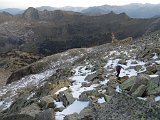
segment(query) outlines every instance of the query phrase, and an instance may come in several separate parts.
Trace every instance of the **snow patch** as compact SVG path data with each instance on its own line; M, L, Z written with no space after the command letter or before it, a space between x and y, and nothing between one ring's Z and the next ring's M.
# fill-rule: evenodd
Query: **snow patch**
M154 62L158 63L156 64L160 64L160 60Z
M28 100L34 96L35 94L36 93L32 93L32 94L28 96L27 100Z
M100 98L98 99L98 103L102 103L106 102L103 96L102 98Z
M56 119L57 120L63 120L66 115L69 115L74 113L78 113L79 114L83 109L89 105L89 102L86 102L78 101L77 100L75 101L65 109L61 112L57 112L55 117Z
M158 77L160 75L149 75L151 78Z
M104 79L106 80L102 81L100 81L100 84L103 85L107 84L109 80Z
M122 93L122 91L119 86L118 84L116 87L116 92Z
M158 57L157 53L154 53L154 57L153 55L152 59L158 59Z
M80 94L85 91L87 91L94 90L96 86L97 88L98 84L94 84L89 87L81 87L81 84L76 84L78 85L74 85L70 87L72 91L72 94L74 98L79 98Z
M0 111L3 110L1 111L8 109L11 105L13 102L14 101L9 101L11 102L7 101L9 102L1 101L0 104Z
M156 96L158 97L155 97L155 101L158 102L156 101L160 101L160 96Z
M56 108L64 107L63 104L63 102L58 102L54 101L54 102L56 106Z
M62 88L55 93L55 94L59 94L59 93L68 89L67 87L64 87Z
M141 97L137 97L138 99L143 100L147 100L147 98Z

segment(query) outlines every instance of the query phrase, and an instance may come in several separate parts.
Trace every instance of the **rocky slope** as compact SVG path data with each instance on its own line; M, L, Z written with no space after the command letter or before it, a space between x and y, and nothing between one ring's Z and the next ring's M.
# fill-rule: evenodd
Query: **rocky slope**
M160 30L149 35L142 37L131 42L126 42L125 40L115 43L110 43L95 47L89 48L84 48L68 50L68 51L49 56L38 61L15 72L9 77L6 85L0 88L0 96L1 100L0 105L0 120L10 120L14 119L21 120L64 120L90 120L123 119L130 120L145 119L147 120L160 119L160 52ZM121 72L120 76L122 81L117 81L115 74L115 67L117 63L121 64L125 68Z

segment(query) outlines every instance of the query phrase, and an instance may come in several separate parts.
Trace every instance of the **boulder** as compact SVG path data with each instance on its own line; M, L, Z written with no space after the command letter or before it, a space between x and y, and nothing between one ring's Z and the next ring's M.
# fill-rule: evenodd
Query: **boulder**
M139 86L132 94L132 96L137 97L141 97L145 91L147 87L148 86L146 86L142 84L142 85Z
M130 90L130 89L136 80L137 78L134 76L131 77L127 80L123 82L120 86L121 89L124 90Z
M36 116L37 120L55 120L55 113L53 109L48 109L44 110L41 112Z
M93 117L94 115L92 114L94 114L92 110L88 108L86 108L82 110L79 115L81 115L77 118L80 120L94 120Z
M83 82L82 85L82 87L90 87L92 83L90 82L91 83Z
M160 54L160 48L155 48L154 51L155 52L158 54Z
M58 96L57 96L59 100L63 102L63 104L65 107L71 104L75 101L75 98L72 97L74 96L70 93L66 91L62 92L60 92Z
M155 89L147 89L147 95L151 95L160 96L160 87L156 87Z
M9 113L15 113L20 112L20 110L28 104L30 104L31 101L30 100L28 101L24 98L20 98L22 97L18 98L15 100L7 111L7 113L11 114Z
M75 114L68 115L64 117L64 120L78 120L78 114L77 113L73 113Z
M79 95L79 100L82 101L89 101L91 96L95 96L99 94L97 90L89 90L91 91L86 91L82 92L80 96Z
M38 103L41 108L55 108L56 106L54 103L54 99L50 96L46 96L42 97L39 103Z
M160 65L156 65L157 72L158 71L160 71Z
M130 90L130 93L134 93L141 85L143 85L147 86L149 81L150 81L150 77L148 75L144 74L139 74L141 75L138 75L136 80L135 80L133 85L132 86Z
M149 74L153 74L157 72L157 70L156 65L149 65L151 66L147 66L146 69L146 73Z
M118 63L119 64L126 65L128 63L126 61L122 59L123 60L119 60Z
M138 64L138 62L136 61L132 61L131 64Z
M35 117L38 113L39 115L40 109L40 107L36 104L34 103L29 106L22 108L20 113L22 114L26 114L30 116Z
M35 120L35 117L30 116L25 114L12 114L14 115L9 115L2 118L0 118L0 120Z
M22 68L17 71L13 72L9 78L8 79L6 83L7 84L9 84L13 82L21 79L21 78L30 74L34 74L42 72L44 69L44 67L45 69L47 65L46 64L48 63L41 62L37 62L35 63L30 65Z
M134 69L139 72L142 68L142 65L136 65Z
M92 73L94 74L90 74L86 76L85 80L88 81L92 81L99 75L96 73Z

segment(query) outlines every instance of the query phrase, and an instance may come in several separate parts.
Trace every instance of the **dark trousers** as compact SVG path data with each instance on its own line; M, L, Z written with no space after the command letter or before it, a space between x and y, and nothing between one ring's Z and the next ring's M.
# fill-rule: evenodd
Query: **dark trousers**
M121 71L117 71L116 77L117 77L119 81L120 78L119 76L120 72Z

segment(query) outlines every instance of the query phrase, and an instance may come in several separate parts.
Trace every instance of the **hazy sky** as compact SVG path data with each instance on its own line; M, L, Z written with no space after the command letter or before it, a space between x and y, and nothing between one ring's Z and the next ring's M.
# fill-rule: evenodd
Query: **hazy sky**
M25 8L30 7L47 6L57 7L70 6L82 6L82 7L97 6L106 4L113 5L122 5L132 3L149 3L156 4L160 3L160 0L0 0L0 8Z

